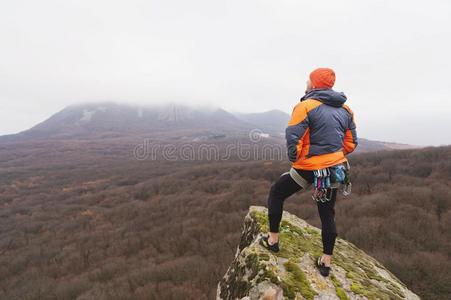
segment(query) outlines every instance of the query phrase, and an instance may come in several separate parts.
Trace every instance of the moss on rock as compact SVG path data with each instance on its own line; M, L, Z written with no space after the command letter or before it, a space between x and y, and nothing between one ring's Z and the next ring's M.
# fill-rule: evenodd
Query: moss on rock
M305 299L309 300L314 298L317 293L313 290L309 282L306 277L305 273L301 270L297 262L291 259L283 264L287 273L285 278L287 293L294 296L290 299L294 299L295 293L300 293Z

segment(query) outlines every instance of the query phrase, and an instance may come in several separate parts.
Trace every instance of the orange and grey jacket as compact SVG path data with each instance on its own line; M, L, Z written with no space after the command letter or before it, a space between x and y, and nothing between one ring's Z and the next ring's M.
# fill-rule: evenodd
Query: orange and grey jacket
M288 156L295 169L312 170L316 170L332 166L347 161L345 155L354 151L358 143L357 138L356 127L351 109L344 104L347 99L343 93L339 93L331 89L314 89L301 98L301 102L294 107L291 119L286 130L286 136Z

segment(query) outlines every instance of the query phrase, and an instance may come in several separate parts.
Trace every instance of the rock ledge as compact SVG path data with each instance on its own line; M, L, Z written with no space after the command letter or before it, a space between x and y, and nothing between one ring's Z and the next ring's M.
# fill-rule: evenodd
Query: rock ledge
M266 208L252 205L244 221L244 227L239 245L234 260L223 278L218 285L217 300L233 300L237 299L246 300L263 299L267 300L300 299L421 299L413 293L398 279L378 262L351 243L338 238L336 244L331 275L327 278L322 277L315 267L315 259L322 254L321 230L308 224L303 220L286 212L283 215L280 233L280 243L281 251L275 254L266 250L258 244L259 237L268 231L267 212Z

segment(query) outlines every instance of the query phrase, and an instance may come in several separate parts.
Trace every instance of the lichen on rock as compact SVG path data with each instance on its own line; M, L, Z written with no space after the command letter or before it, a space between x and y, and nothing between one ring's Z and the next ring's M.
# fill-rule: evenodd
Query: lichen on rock
M331 274L326 278L322 277L315 266L315 261L322 251L321 231L295 216L284 211L280 231L280 252L276 253L271 252L259 245L259 238L268 231L267 209L263 207L251 206L249 212L245 218L241 239L234 259L222 280L218 283L217 300L255 300L260 299L271 300L296 299L420 299L413 293L398 279L378 262L351 243L337 237Z

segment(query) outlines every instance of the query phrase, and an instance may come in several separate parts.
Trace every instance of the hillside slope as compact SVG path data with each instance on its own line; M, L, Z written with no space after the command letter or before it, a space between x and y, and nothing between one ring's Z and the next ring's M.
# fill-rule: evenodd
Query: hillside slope
M235 258L223 279L218 283L217 300L246 299L254 300L261 299L321 299L408 299L412 300L420 298L413 293L397 278L377 261L352 244L338 237L334 258L334 263L330 277L325 278L321 276L315 266L315 262L321 253L321 233L319 229L310 225L303 220L284 211L281 227L281 251L276 254L265 249L257 243L259 238L268 231L267 211L265 207L251 206L245 218L243 230Z
M271 110L266 112L256 113L238 113L234 114L237 118L248 123L256 125L260 129L271 132L284 132L287 124L290 118L290 115L286 113L279 110Z

